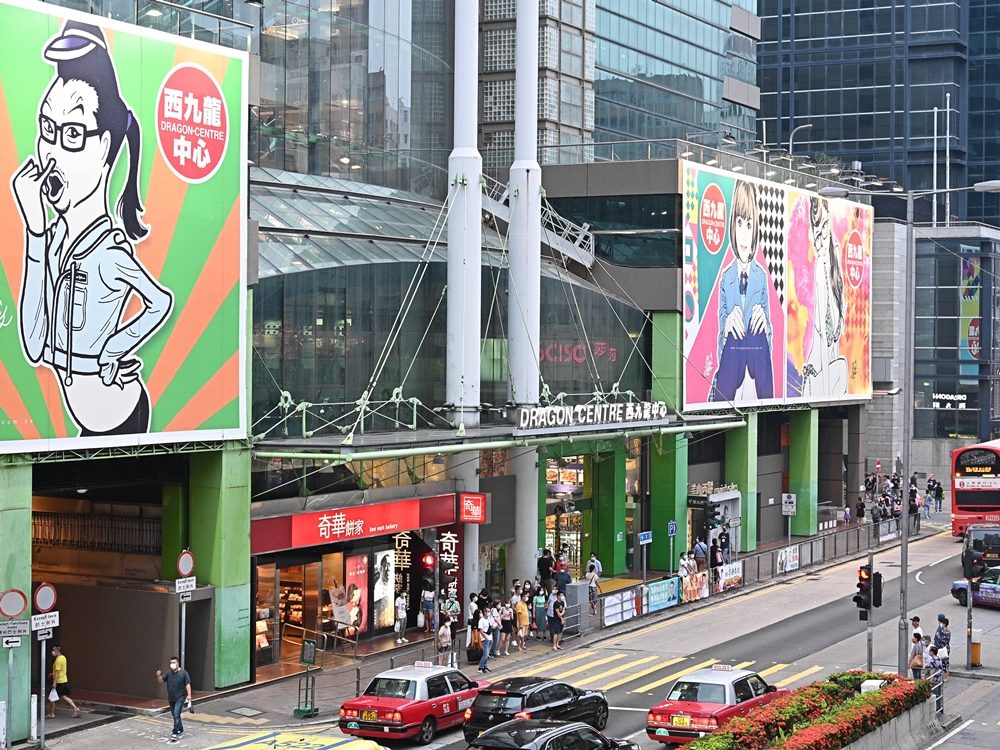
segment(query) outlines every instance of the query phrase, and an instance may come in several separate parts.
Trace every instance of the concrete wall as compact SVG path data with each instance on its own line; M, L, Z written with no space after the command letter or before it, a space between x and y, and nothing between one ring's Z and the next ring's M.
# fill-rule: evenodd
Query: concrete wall
M722 483L724 475L722 461L690 465L688 465L688 484L699 484L709 482L713 482L717 485Z
M842 507L844 495L844 457L847 451L846 438L846 420L840 419L820 420L819 431L818 478L818 505L830 505Z
M758 456L758 473L757 488L759 497L758 504L758 542L765 542L781 538L786 534L785 521L781 514L782 475L785 469L785 458L783 454ZM774 501L773 505L768 502L772 497Z
M914 707L847 746L844 750L920 750L944 732L934 712L934 697Z
M925 478L927 474L933 473L937 479L945 484L946 494L950 497L952 490L951 483L948 478L951 472L951 455L953 450L976 443L976 440L969 440L939 438L935 439L914 439L911 444L911 456L912 470L919 472Z

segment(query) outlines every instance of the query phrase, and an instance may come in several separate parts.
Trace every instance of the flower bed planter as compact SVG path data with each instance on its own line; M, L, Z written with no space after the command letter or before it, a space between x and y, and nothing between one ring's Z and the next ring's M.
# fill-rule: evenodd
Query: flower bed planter
M689 745L692 750L820 750L839 750L928 699L930 695L930 684L922 680L914 682L901 680L895 675L854 671L831 675L827 680L802 687L743 718L734 719L721 730ZM885 680L886 684L881 690L859 695L860 685L867 679Z

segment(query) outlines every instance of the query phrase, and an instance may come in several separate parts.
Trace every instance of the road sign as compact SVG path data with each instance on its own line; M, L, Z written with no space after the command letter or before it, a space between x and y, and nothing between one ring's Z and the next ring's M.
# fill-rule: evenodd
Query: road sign
M677 534L677 525L676 521L672 520L668 522L668 537L675 537Z
M741 526L741 516L735 516L729 519L728 524L730 528L737 528Z
M26 636L31 634L30 623L28 620L5 621L0 621L0 637L13 636Z
M0 593L0 616L10 619L16 618L24 612L28 603L28 599L22 591L12 588Z
M18 636L7 636L2 638L2 647L6 649L10 649L17 648L21 647L22 643L22 638Z
M794 494L782 494L782 516L795 516L797 513L797 496Z
M193 574L195 565L195 559L192 553L188 550L184 550L179 554L177 562L177 570L179 575L186 578Z
M179 601L183 603L192 601L192 592L188 591L188 592L181 593L179 597Z
M182 578L175 580L175 593L182 593L196 590L196 577L192 576L190 577Z
M314 666L316 662L317 650L317 643L315 640L307 639L303 639L301 647L300 661L301 665Z
M881 461L877 459L875 466L875 472L877 473L881 473L882 467Z
M32 616L31 621L31 627L32 631L37 631L50 628L58 627L60 623L58 611L54 611Z
M39 641L43 641L51 639L53 636L53 630L51 628L37 631L37 637Z
M36 611L40 613L46 613L52 610L55 606L57 599L56 589L52 584L46 583L42 583L36 589L33 596L34 604Z
M651 543L653 536L652 531L644 531L639 533L639 545L645 545Z

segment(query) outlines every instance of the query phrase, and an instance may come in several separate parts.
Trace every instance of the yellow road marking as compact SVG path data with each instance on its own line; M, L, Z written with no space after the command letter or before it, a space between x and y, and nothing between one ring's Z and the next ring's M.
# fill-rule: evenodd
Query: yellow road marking
M587 670L591 668L605 664L625 657L625 654L616 654L569 670L565 672L555 675L553 679L563 679Z
M756 661L745 661L734 665L734 669L744 669L749 666L753 665Z
M758 673L759 676L764 677L768 676L774 673L782 670L788 667L788 664L775 664L775 665L759 672Z
M654 660L658 658L657 656L650 656L645 658L633 661L598 674L583 680L573 683L578 687L592 683L609 676L619 673L628 669Z
M711 659L677 672L666 677L635 689L631 692L648 692L660 686L673 681L693 672L719 662L719 659Z
M665 668L685 660L686 657L678 657L658 664L600 687L600 689L606 691Z
M532 676L550 669L556 666L560 666L587 657L593 656L596 652L589 650L561 657L557 659L532 668L524 671L515 672L512 676L522 676L520 677Z
M822 666L814 666L809 668L776 683L776 686L783 687L813 674L822 670Z

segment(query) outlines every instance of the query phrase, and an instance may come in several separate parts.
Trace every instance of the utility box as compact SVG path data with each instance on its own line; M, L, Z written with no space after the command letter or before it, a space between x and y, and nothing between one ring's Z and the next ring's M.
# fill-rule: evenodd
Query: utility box
M880 690L885 684L885 680L865 680L861 685L861 693L863 694Z
M972 667L977 668L981 668L982 629L972 629L971 639L972 643L971 658Z

